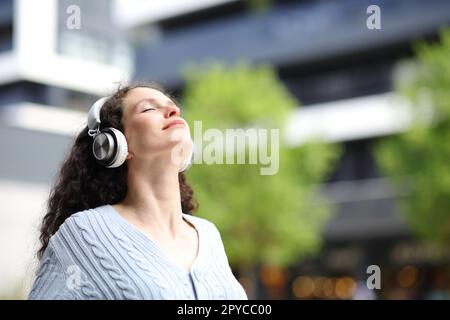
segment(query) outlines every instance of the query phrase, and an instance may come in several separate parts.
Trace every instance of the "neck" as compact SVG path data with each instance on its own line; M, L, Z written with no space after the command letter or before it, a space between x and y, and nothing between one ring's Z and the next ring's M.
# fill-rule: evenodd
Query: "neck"
M150 168L145 169L137 167L135 163L129 166L128 175L128 186L127 195L123 201L116 206L122 215L133 223L149 231L155 236L176 238L181 233L183 224L180 192L178 176L178 171L176 167L163 164L152 163Z

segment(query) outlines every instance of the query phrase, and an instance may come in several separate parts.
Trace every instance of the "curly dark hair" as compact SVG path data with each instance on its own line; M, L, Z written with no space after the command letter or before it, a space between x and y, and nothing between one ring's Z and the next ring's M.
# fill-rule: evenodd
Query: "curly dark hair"
M49 196L46 212L40 227L40 248L37 253L38 259L41 259L48 245L49 241L66 219L76 212L107 204L115 204L124 199L127 193L127 173L128 167L126 162L118 168L106 168L97 163L92 154L92 139L88 134L88 129L86 125L76 138L66 158L63 163ZM123 100L131 89L142 87L146 87L158 90L170 97L159 85L147 83L134 83L126 86L119 87L116 91L104 104L100 112L101 128L112 127L124 132L122 121ZM187 182L185 174L181 171L178 175L180 188L182 212L190 214L198 209L198 203L193 197L193 190Z

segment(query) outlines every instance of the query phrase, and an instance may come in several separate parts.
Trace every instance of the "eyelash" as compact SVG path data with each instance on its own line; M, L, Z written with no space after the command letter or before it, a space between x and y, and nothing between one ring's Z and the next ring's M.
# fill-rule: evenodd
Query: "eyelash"
M141 112L143 113L150 110L156 110L156 108L152 107L147 109L146 109ZM181 114L183 110L180 108L179 107L180 111L180 115Z

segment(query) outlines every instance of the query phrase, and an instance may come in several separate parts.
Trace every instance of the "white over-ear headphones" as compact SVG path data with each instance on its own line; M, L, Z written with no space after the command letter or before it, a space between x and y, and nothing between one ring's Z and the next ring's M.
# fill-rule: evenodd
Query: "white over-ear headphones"
M195 151L195 145L192 139L191 138L192 147L189 155L182 164L180 168L179 172L181 172L185 171L191 167L193 163Z
M88 132L89 136L93 137L92 151L94 156L98 163L108 168L117 168L125 162L128 152L127 142L122 132L117 129L110 127L100 130L100 110L109 97L103 97L94 103L88 113Z
M93 104L89 111L87 123L89 136L93 137L92 151L95 159L102 165L108 168L115 168L121 166L125 161L128 154L128 148L126 139L124 135L120 130L110 127L100 130L100 111L104 104L110 97L102 97ZM194 144L192 140L192 148L189 156L182 164L179 171L182 172L188 169L192 165L194 154Z

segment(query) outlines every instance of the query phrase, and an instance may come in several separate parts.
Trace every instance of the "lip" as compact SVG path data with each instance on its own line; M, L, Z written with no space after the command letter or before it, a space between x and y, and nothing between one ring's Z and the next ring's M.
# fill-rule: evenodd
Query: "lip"
M177 125L181 125L185 126L185 122L181 120L174 120L172 121L164 127L163 126L163 130L167 129L172 126Z

